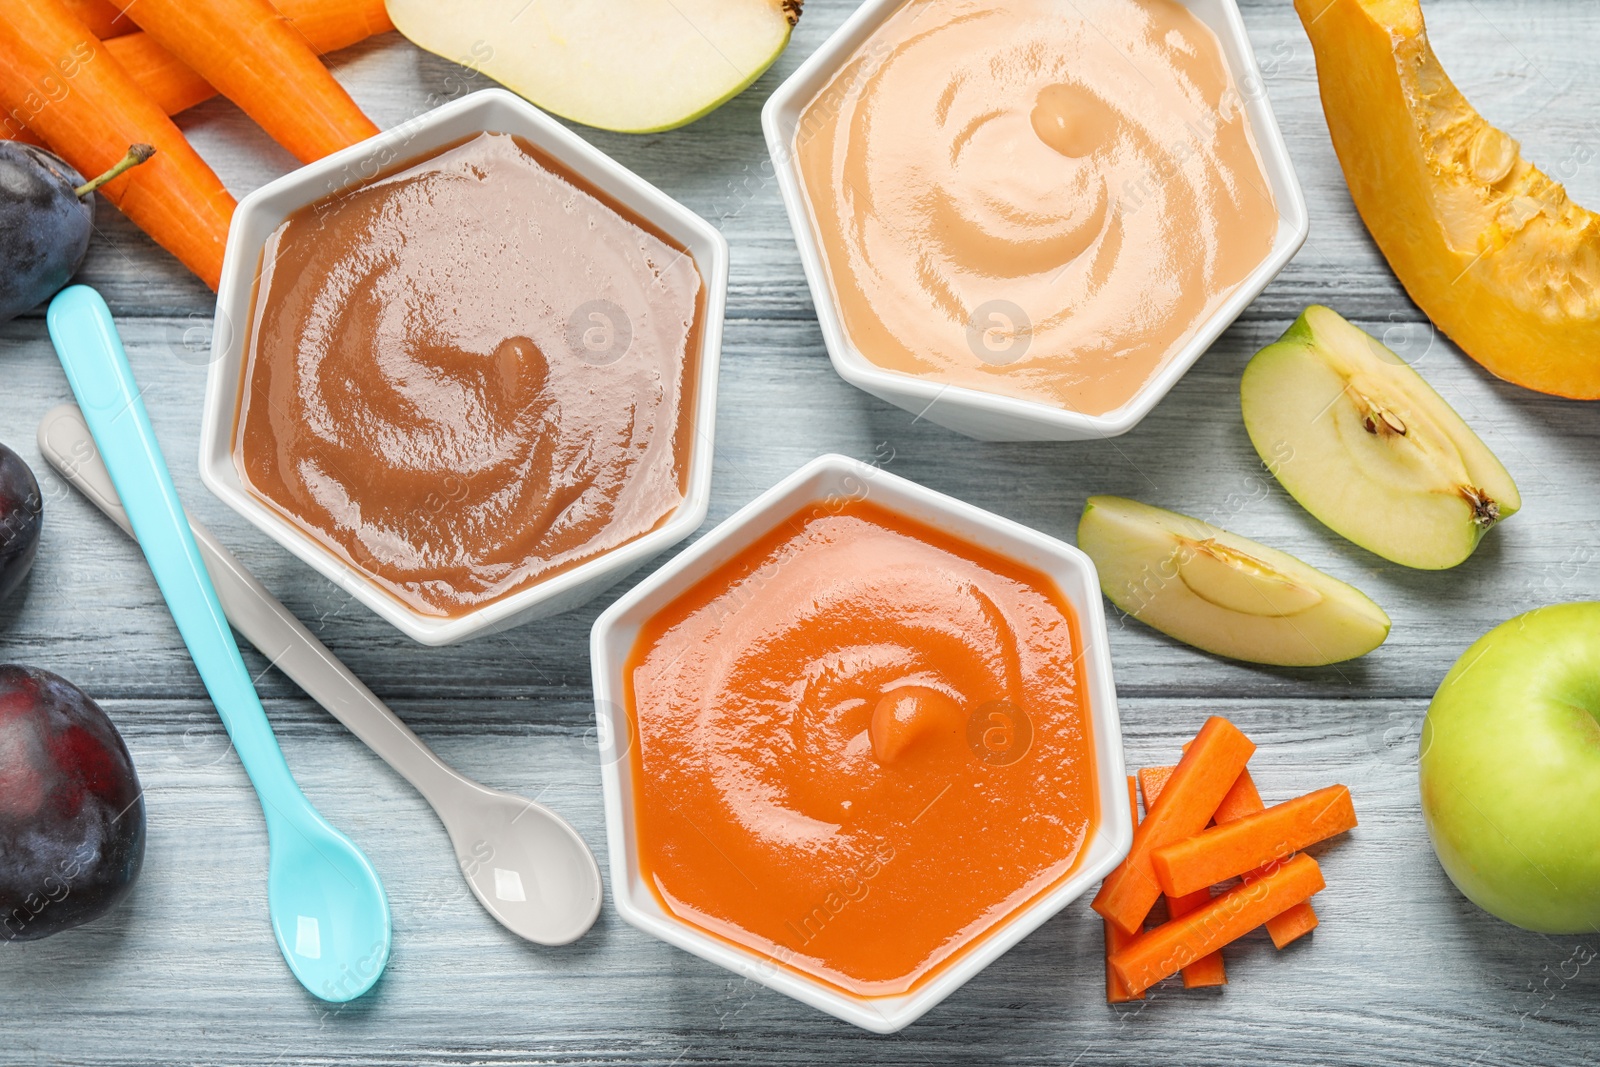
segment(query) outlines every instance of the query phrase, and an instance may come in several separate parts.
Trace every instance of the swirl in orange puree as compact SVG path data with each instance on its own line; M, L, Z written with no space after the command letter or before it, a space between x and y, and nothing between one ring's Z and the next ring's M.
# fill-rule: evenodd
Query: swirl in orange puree
M826 273L847 336L866 359L890 370L1094 414L1107 414L1128 402L1270 253L1279 219L1240 94L1215 34L1177 0L911 0L886 20L808 104L801 118L794 149Z
M1096 822L1090 728L1078 663L1082 645L1075 614L1047 577L862 500L799 512L691 588L646 623L629 660L627 699L638 742L633 748L638 846L645 874L669 910L703 928L860 995L887 995L906 991L1073 868Z

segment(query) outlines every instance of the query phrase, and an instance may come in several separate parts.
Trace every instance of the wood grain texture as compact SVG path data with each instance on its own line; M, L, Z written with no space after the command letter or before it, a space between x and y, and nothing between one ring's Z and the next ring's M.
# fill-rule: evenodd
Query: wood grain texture
M146 784L151 833L145 873L128 903L97 923L47 941L0 950L0 1063L164 1064L877 1063L1461 1063L1551 1065L1593 1061L1600 936L1544 938L1483 915L1450 887L1429 848L1416 801L1415 743L1429 696L1457 654L1495 622L1542 603L1600 597L1600 429L1595 408L1538 396L1491 380L1432 329L1399 288L1355 216L1326 135L1309 47L1287 0L1246 0L1245 19L1311 210L1311 237L1302 253L1145 422L1124 438L1080 445L977 445L881 403L843 383L830 369L758 129L761 102L851 11L849 0L810 0L787 55L748 92L687 130L637 137L578 131L724 229L734 251L710 526L820 451L888 458L887 469L1070 540L1085 496L1117 492L1183 510L1277 545L1363 588L1395 619L1389 643L1357 663L1308 672L1247 667L1198 654L1130 621L1113 620L1112 647L1130 763L1169 762L1207 713L1228 714L1261 745L1252 766L1267 803L1334 781L1351 786L1362 826L1319 852L1330 888L1317 898L1320 929L1280 954L1260 932L1228 952L1230 986L1217 992L1159 986L1145 1003L1109 1008L1103 1003L1098 923L1080 900L903 1034L871 1037L632 930L608 908L579 945L551 950L518 942L481 912L455 870L446 836L418 796L252 651L246 650L289 761L312 799L371 854L394 903L395 956L372 994L340 1009L314 1002L291 980L271 941L264 908L265 840L256 803L135 547L42 465L32 439L41 414L70 397L37 313L0 326L0 436L39 471L48 501L39 562L23 593L0 606L0 659L56 669L97 696L125 734ZM238 555L443 756L482 781L537 797L570 817L599 855L604 845L587 660L588 626L609 601L452 649L419 649L220 506L194 469L211 295L108 207L83 276L111 301L183 499ZM1303 513L1262 471L1237 416L1242 365L1312 300L1333 305L1410 357L1508 464L1526 504L1461 567L1439 575L1403 570L1341 541ZM1593 129L1600 93L1592 42L1600 39L1600 7L1549 0L1431 0L1426 10L1437 49L1464 92L1585 202L1600 202ZM382 127L488 82L388 35L335 56L335 72ZM227 103L214 100L179 120L237 195L293 165Z

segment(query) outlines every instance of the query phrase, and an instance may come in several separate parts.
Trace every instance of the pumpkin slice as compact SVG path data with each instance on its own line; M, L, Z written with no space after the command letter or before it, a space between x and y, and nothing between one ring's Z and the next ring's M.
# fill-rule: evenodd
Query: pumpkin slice
M1123 611L1178 640L1219 655L1251 662L1284 666L1316 666L1352 659L1383 643L1390 629L1390 618L1363 593L1289 555L1195 518L1118 497L1096 496L1088 499L1078 530L1078 545L1095 563L1104 595Z
M1600 216L1570 201L1563 187L1522 157L1517 141L1482 119L1451 81L1428 43L1419 0L1294 0L1315 52L1322 103L1353 201L1377 244L1412 299L1464 351L1496 376L1530 389L1573 398L1600 399Z
M1296 500L1325 525L1358 545L1402 565L1422 569L1452 568L1469 557L1488 529L1520 508L1520 494L1506 469L1468 425L1422 377L1386 347L1330 309L1313 305L1273 344L1259 351L1246 369L1240 385L1244 423L1258 454Z

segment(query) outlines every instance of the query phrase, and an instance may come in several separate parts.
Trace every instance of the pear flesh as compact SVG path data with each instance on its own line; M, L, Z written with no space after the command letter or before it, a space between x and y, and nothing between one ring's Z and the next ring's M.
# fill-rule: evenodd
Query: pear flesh
M681 126L706 114L750 85L783 52L800 9L799 0L450 0L387 0L386 8L397 29L419 47L490 76L543 109L581 124L622 132L653 132Z
M1246 429L1259 455L1290 494L1317 519L1352 542L1394 562L1419 569L1444 569L1467 560L1488 528L1518 510L1521 498L1507 470L1453 409L1416 372L1382 344L1326 307L1310 306L1280 339L1254 356L1241 381L1241 401Z
M1194 518L1119 497L1091 496L1079 524L1078 545L1095 562L1103 592L1117 607L1171 637L1217 655L1257 663L1282 666L1316 666L1348 660L1373 650L1387 638L1391 621L1379 607L1359 591L1289 555Z

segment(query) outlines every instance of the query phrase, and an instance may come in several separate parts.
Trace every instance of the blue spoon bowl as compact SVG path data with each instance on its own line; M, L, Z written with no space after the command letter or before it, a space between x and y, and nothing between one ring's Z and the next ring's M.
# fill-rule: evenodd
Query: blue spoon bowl
M106 304L95 290L72 285L53 298L47 313L48 330L84 417L175 622L262 804L269 838L268 905L275 938L292 972L309 992L330 1002L346 1002L366 992L382 973L391 949L391 920L386 894L367 856L317 812L298 787L284 759L198 551Z

